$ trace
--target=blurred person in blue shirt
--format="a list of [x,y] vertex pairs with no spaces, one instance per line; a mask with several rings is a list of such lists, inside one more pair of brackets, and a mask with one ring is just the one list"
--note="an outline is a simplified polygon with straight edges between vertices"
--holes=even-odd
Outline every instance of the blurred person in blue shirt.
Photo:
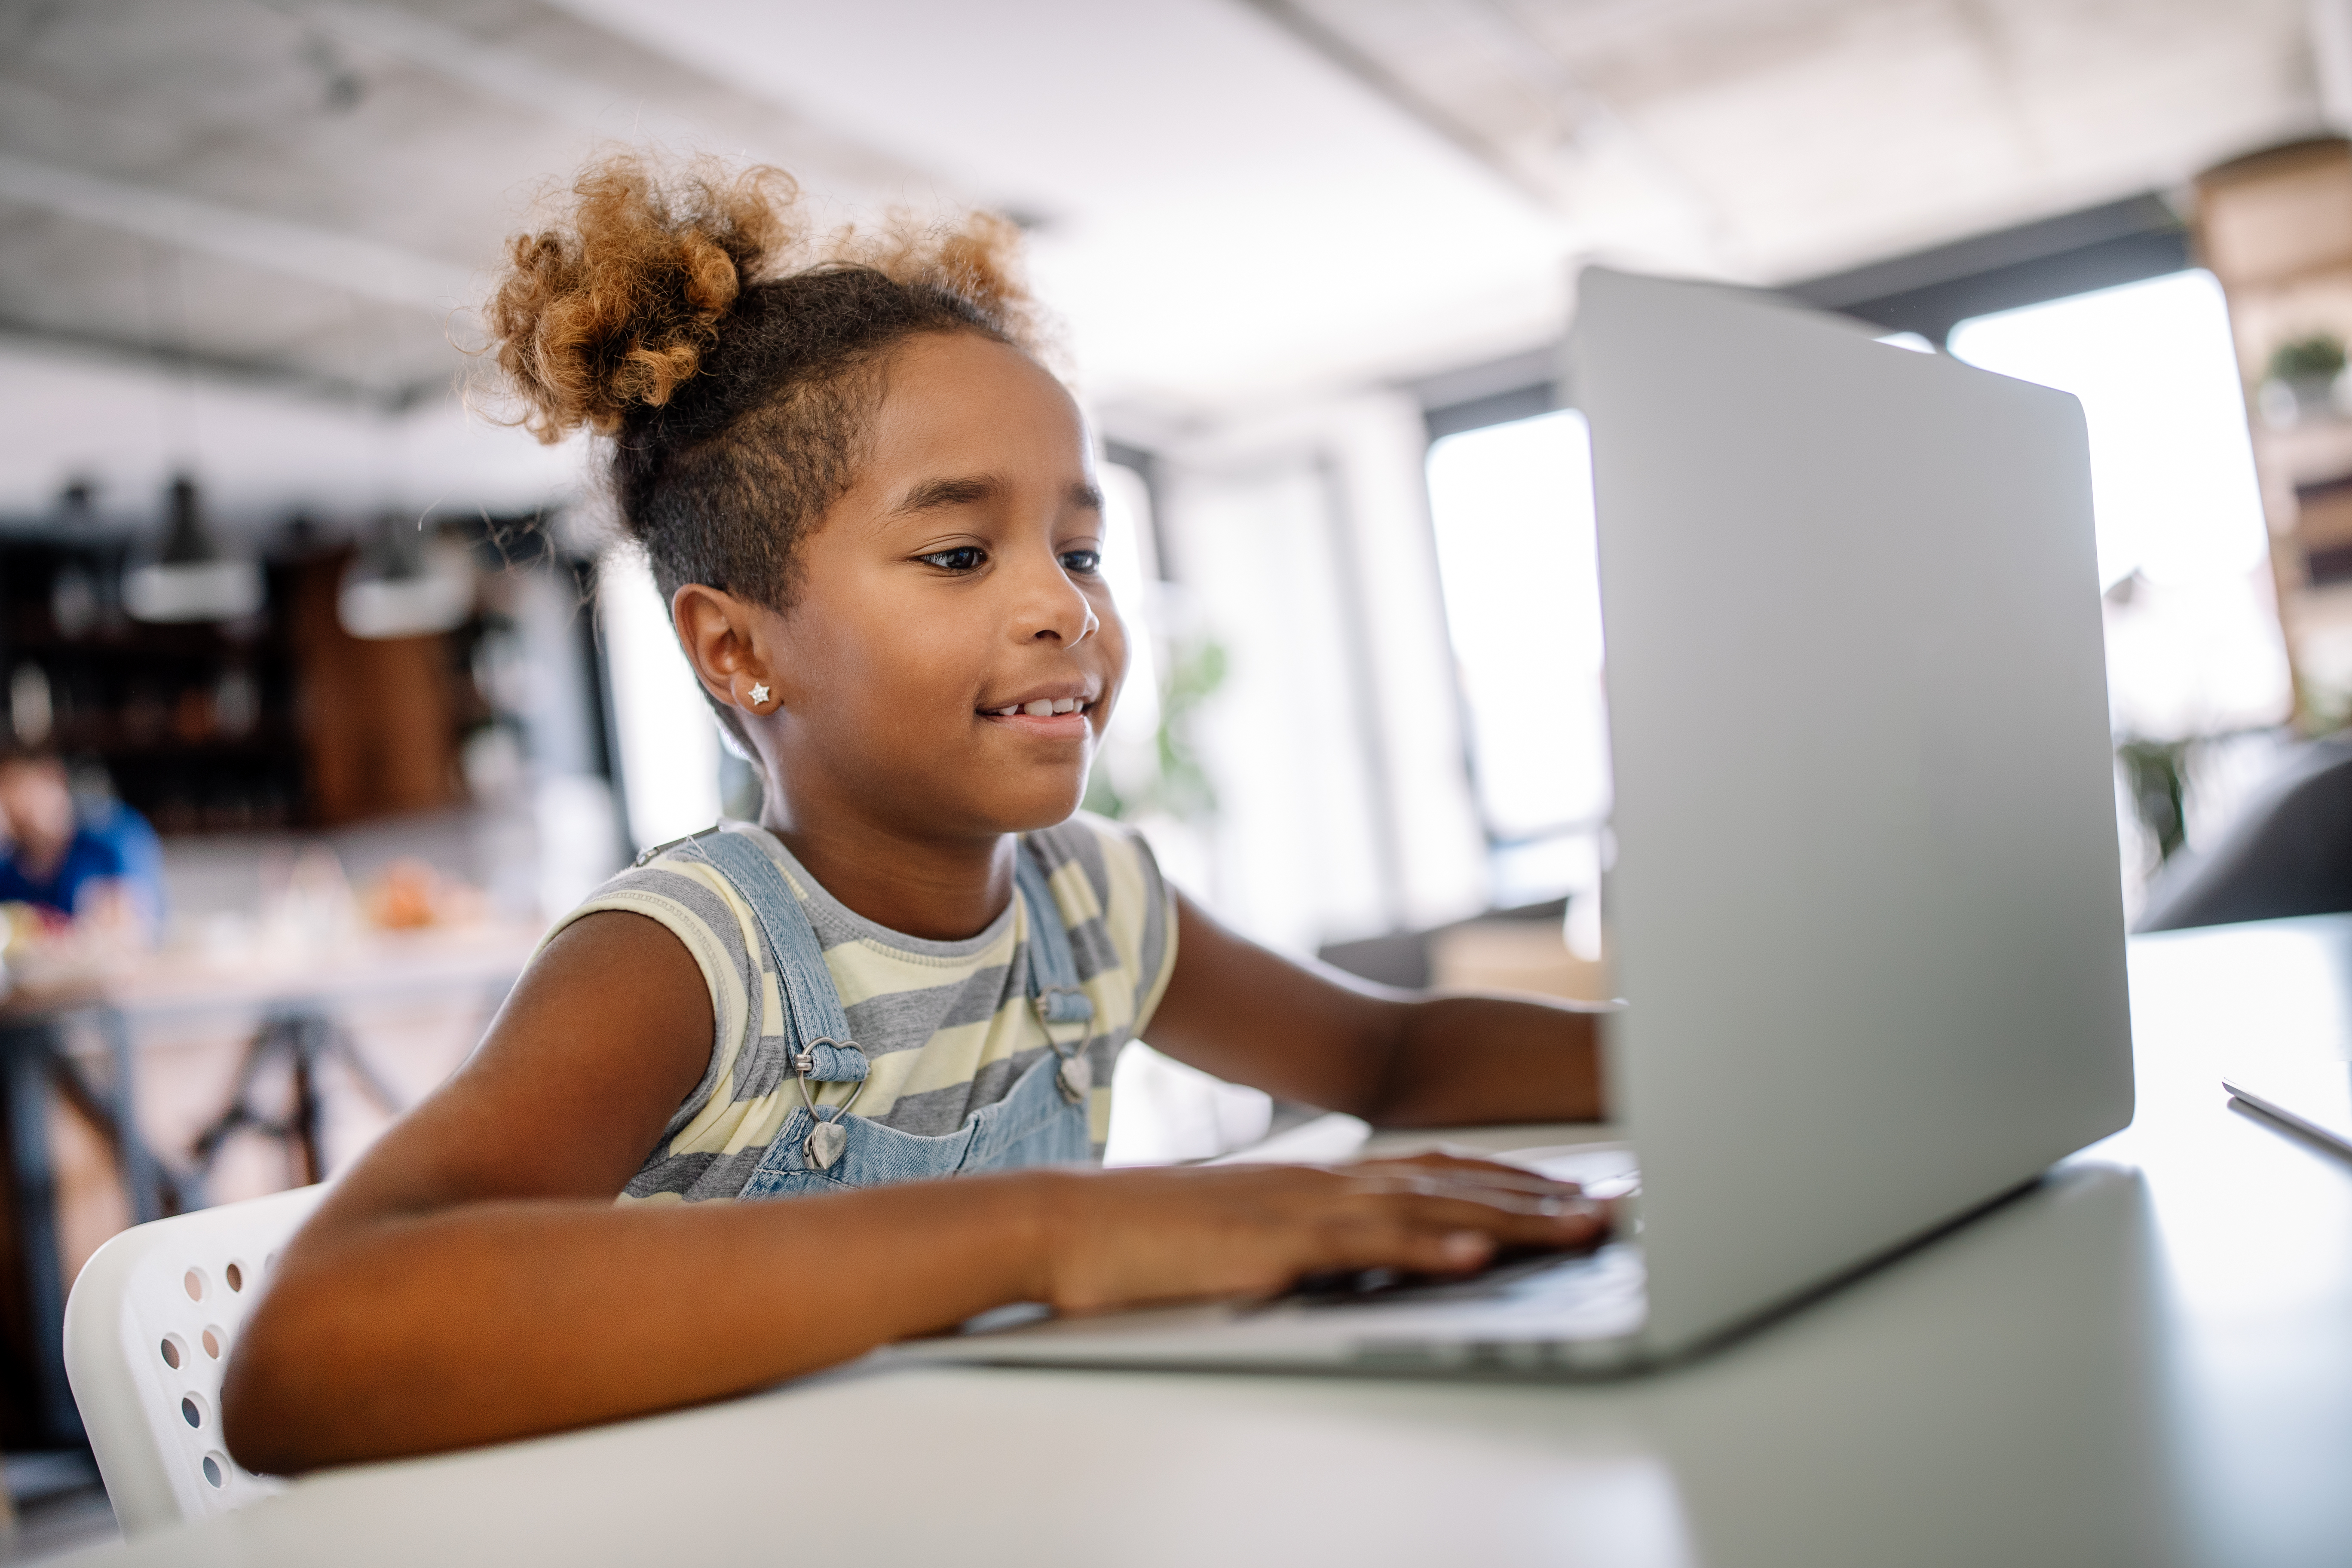
[[0,754],[0,903],[26,902],[69,918],[152,933],[163,912],[162,858],[156,835],[140,814],[114,801],[77,801],[62,760],[47,752],[21,751]]

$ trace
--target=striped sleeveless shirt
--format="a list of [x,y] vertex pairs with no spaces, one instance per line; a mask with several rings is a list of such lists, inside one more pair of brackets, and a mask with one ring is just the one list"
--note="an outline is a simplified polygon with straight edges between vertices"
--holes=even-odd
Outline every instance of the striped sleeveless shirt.
[[[854,1112],[904,1132],[934,1137],[954,1132],[972,1112],[1000,1099],[1050,1045],[1026,998],[1026,912],[1018,897],[982,933],[958,942],[931,942],[895,932],[851,911],[820,886],[773,835],[751,824],[727,823],[772,858],[812,920],[855,1037],[873,1065]],[[715,1022],[711,1055],[702,1079],[677,1109],[621,1202],[688,1202],[737,1197],[800,1099],[786,1062],[782,1003],[772,961],[750,909],[711,866],[666,856],[614,877],[549,931],[597,910],[625,910],[657,921],[688,949],[709,985]],[[1139,1033],[1162,995],[1175,963],[1174,900],[1143,840],[1129,829],[1085,814],[1030,836],[1068,928],[1080,984],[1094,1005],[1095,1019],[1083,1047],[1094,1072],[1087,1112],[1092,1145],[1098,1157],[1108,1130],[1113,1063],[1120,1048]],[[824,1085],[819,1104],[841,1103],[851,1085]]]

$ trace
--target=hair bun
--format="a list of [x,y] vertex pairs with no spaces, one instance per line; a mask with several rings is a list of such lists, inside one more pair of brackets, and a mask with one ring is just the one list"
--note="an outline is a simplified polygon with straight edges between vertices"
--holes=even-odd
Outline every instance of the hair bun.
[[572,205],[552,226],[512,237],[508,268],[485,312],[497,362],[525,406],[520,422],[543,442],[553,442],[583,426],[602,434],[614,434],[632,407],[664,405],[681,384],[697,374],[718,337],[718,324],[766,263],[793,245],[794,182],[782,171],[762,165],[730,174],[707,163],[663,181],[640,158],[625,153],[593,165],[572,188]]

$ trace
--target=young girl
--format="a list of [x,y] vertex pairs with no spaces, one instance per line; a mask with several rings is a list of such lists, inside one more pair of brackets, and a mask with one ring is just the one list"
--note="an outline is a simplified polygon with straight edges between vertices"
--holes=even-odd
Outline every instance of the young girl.
[[1069,394],[1038,362],[1004,224],[976,216],[954,232],[811,245],[787,179],[772,171],[668,178],[623,159],[590,170],[563,224],[519,239],[488,316],[499,359],[543,441],[585,427],[604,439],[620,516],[646,552],[707,699],[762,773],[764,810],[646,856],[557,926],[467,1064],[366,1152],[288,1247],[228,1368],[223,1415],[239,1461],[269,1472],[467,1445],[633,1415],[751,1389],[1020,1300],[1072,1311],[1280,1289],[1303,1274],[1341,1268],[1472,1269],[1498,1247],[1591,1245],[1607,1216],[1571,1188],[1494,1164],[1438,1159],[1344,1167],[1098,1170],[1113,1058],[1132,1037],[1218,1076],[1392,1126],[1590,1119],[1601,1113],[1592,1016],[1540,1002],[1397,994],[1282,958],[1230,933],[1163,882],[1139,837],[1075,811],[1128,662],[1124,634],[1097,563],[1103,529],[1091,438]]

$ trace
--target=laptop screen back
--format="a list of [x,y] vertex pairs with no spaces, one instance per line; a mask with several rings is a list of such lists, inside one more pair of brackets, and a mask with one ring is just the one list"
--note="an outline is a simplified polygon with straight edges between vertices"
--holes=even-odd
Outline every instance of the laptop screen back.
[[1731,291],[1587,268],[1582,277],[1570,384],[1592,436],[1618,852],[1605,900],[1625,1012],[1611,1020],[1611,1085],[1641,1154],[1654,1345],[1678,1350],[1969,1211],[2131,1119],[2132,1086],[2114,793],[2085,428],[2071,395],[1874,342],[1856,326]]

